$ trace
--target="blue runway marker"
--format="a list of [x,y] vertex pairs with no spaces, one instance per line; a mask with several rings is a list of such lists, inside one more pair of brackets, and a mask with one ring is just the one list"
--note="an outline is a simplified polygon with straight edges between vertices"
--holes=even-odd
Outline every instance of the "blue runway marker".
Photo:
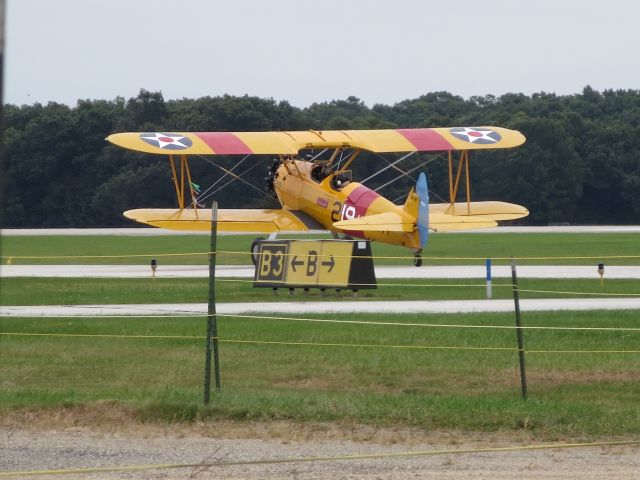
[[491,299],[492,297],[492,278],[491,267],[492,263],[490,258],[485,259],[486,273],[486,285],[487,299]]

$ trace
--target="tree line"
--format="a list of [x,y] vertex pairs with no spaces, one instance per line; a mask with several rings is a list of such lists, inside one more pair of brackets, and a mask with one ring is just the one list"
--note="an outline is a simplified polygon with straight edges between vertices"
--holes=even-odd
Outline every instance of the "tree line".
[[[315,104],[301,110],[284,101],[246,96],[225,96],[165,101],[161,93],[142,90],[136,98],[108,100],[81,100],[73,107],[55,103],[4,107],[4,228],[18,228],[124,226],[133,225],[120,214],[130,208],[176,206],[169,167],[163,157],[127,151],[104,142],[110,133],[129,131],[242,131],[357,129],[495,125],[520,130],[527,138],[525,145],[517,149],[471,152],[472,200],[504,200],[526,206],[532,214],[520,224],[632,224],[640,221],[640,90],[606,90],[601,93],[587,86],[580,94],[560,96],[548,93],[475,96],[468,99],[439,91],[390,105],[367,106],[356,97]],[[416,154],[397,165],[406,171],[423,163],[427,164],[409,175],[415,179],[421,169],[427,172],[434,199],[448,197],[447,162],[440,156]],[[273,199],[236,180],[214,195],[221,207],[276,207]],[[239,162],[239,157],[191,159],[194,181],[204,190],[224,175],[214,164],[229,168]],[[254,157],[237,167],[243,179],[262,190],[270,158]],[[354,162],[354,179],[363,179],[400,157],[368,154]],[[392,200],[401,201],[414,180],[404,177],[379,191]],[[392,181],[400,173],[390,168],[367,184],[373,188]],[[225,177],[218,185],[225,185],[231,177]]]

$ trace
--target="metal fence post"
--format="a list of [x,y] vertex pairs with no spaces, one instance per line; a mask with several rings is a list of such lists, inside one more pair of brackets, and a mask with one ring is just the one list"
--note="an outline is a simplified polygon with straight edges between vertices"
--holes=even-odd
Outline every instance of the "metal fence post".
[[527,399],[527,382],[526,378],[525,355],[523,333],[521,322],[521,317],[518,284],[515,259],[511,261],[512,282],[513,294],[515,307],[516,327],[516,331],[518,346],[519,362],[520,366],[521,388],[521,393],[523,401]]
[[217,237],[217,202],[213,201],[212,205],[211,230],[211,237],[209,257],[209,287],[208,304],[207,327],[206,353],[205,366],[204,391],[204,404],[206,405],[210,402],[211,380],[211,361],[213,352],[215,383],[217,392],[220,392],[220,373],[218,343],[215,292],[215,280]]

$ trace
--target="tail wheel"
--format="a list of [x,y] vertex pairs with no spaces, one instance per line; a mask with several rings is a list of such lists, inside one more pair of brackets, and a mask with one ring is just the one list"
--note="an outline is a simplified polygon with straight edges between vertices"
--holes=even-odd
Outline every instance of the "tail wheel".
[[256,266],[258,265],[260,258],[260,253],[259,255],[260,247],[260,243],[266,238],[262,237],[258,237],[252,242],[250,250],[251,254],[252,263]]
[[422,266],[422,259],[420,254],[415,254],[414,259],[414,264],[417,268],[418,267]]

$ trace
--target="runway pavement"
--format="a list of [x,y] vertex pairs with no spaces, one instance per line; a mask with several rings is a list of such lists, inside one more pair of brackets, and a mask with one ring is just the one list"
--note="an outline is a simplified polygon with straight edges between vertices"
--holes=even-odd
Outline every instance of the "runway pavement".
[[[363,312],[426,313],[499,312],[513,311],[513,302],[509,300],[432,301],[380,302],[368,301],[348,301],[244,303],[240,304],[219,303],[216,310],[223,314],[238,314],[254,312],[299,314],[332,312],[341,313]],[[0,316],[117,315],[186,314],[206,314],[206,304],[164,304],[158,305],[14,306],[0,306]],[[151,267],[143,265],[0,265],[0,277],[151,278]],[[521,311],[568,310],[601,310],[640,309],[640,298],[621,298],[526,299],[521,301]],[[376,267],[377,279],[404,278],[418,279],[465,278],[485,279],[485,265],[447,266],[427,266],[420,267]],[[115,229],[58,229],[2,230],[1,235],[7,236],[26,235],[158,235],[195,234],[191,232],[177,232],[153,228],[119,228]],[[570,233],[587,232],[640,233],[640,226],[553,226],[549,227],[499,227],[495,229],[479,230],[473,233]],[[518,276],[522,278],[585,278],[599,279],[595,260],[593,265],[571,266],[518,266]],[[156,276],[160,278],[208,277],[208,268],[204,266],[182,265],[159,265]],[[640,279],[640,266],[605,266],[605,279]],[[247,266],[218,266],[215,276],[252,278],[254,268]],[[493,266],[492,272],[493,278],[511,278],[510,266]]]
[[[0,265],[0,277],[82,277],[105,278],[147,278],[152,276],[150,266],[144,265]],[[485,265],[443,266],[426,266],[418,268],[411,266],[384,266],[375,268],[377,279],[402,278],[423,279],[460,278],[475,278],[484,279],[486,275]],[[583,266],[563,266],[559,265],[535,266],[517,266],[518,276],[522,278],[586,278],[599,279],[596,264]],[[155,275],[160,278],[198,278],[209,277],[208,265],[159,265]],[[631,279],[640,278],[640,266],[605,266],[605,278],[616,279]],[[253,267],[236,265],[227,266],[221,265],[216,268],[216,277],[236,277],[253,278]],[[511,278],[511,270],[509,266],[494,266],[492,268],[492,277],[497,278]]]
[[[223,314],[240,314],[253,312],[293,314],[334,313],[452,313],[509,312],[514,310],[513,300],[401,301],[346,301],[342,299],[334,301],[302,301],[256,303],[217,303],[217,312]],[[207,314],[207,304],[197,304],[104,305],[0,306],[0,316],[70,316]],[[2,265],[0,269],[0,276],[4,277],[151,278],[150,266],[137,265]],[[617,310],[640,309],[640,298],[606,298],[521,299],[521,311],[584,310]],[[466,266],[375,267],[378,280],[397,278],[430,279],[447,278],[476,278],[485,280],[485,266]],[[522,266],[517,269],[520,278],[599,278],[596,266]],[[157,278],[208,277],[207,266],[167,266],[158,267]],[[216,271],[217,277],[253,277],[253,268],[245,266],[218,266]],[[640,267],[606,266],[606,278],[640,278]],[[511,271],[509,266],[493,266],[493,278],[510,278]]]
[[[319,301],[240,303],[217,303],[216,310],[220,314],[269,313],[290,314],[347,313],[423,313],[427,314],[448,313],[514,312],[514,304],[513,300],[467,300],[445,301],[367,301]],[[205,315],[207,311],[207,303],[192,304],[107,305],[15,306],[0,306],[0,316],[9,317],[45,317],[68,316],[159,315]],[[609,310],[633,310],[640,309],[640,298],[590,298],[584,299],[565,298],[561,299],[529,299],[521,300],[521,312],[544,311]]]

